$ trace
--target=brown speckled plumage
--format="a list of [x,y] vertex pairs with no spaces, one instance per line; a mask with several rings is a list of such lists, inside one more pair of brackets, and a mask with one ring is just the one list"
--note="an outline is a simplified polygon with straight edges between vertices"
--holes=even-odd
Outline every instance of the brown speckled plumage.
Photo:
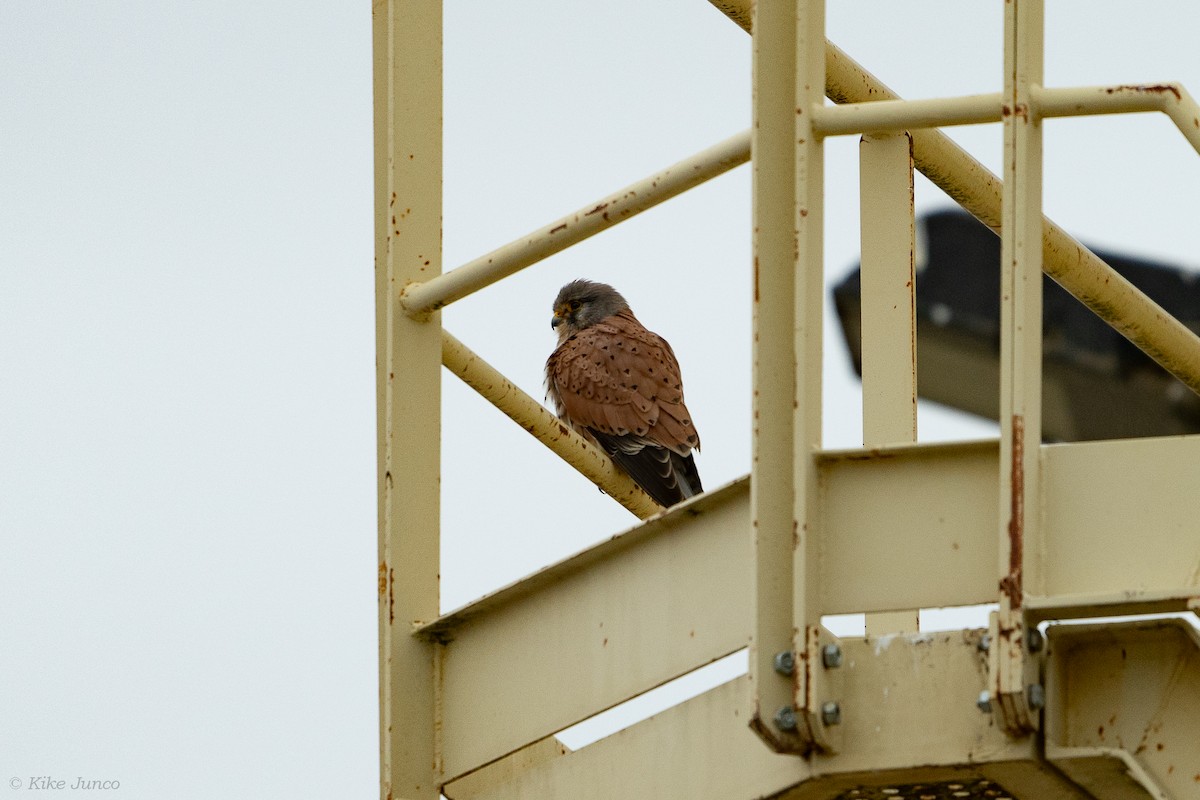
[[691,452],[699,449],[700,440],[684,401],[680,369],[669,343],[640,324],[621,295],[608,285],[578,280],[564,286],[555,302],[552,325],[558,332],[559,344],[546,363],[547,390],[560,418],[601,447],[662,506],[669,506],[703,491]]

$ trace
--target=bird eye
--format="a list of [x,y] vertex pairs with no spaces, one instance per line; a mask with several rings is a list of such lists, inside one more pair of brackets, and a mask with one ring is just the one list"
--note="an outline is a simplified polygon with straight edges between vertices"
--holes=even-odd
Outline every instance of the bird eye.
[[581,304],[579,300],[575,299],[570,301],[569,305],[570,305],[571,310],[578,310]]

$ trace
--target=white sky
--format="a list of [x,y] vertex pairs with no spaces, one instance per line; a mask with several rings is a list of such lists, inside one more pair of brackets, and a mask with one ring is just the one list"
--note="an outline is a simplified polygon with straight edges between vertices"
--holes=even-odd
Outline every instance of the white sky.
[[[369,2],[6,0],[0,4],[0,687],[0,783],[37,776],[120,780],[119,799],[373,796],[377,791],[371,75]],[[702,0],[483,3],[458,0],[446,8],[445,267],[450,269],[750,125],[750,38]],[[614,283],[648,326],[670,339],[683,366],[688,402],[705,443],[697,465],[710,489],[749,469],[750,169],[744,167],[448,309],[445,326],[537,398],[550,347],[549,305],[560,284],[580,276]],[[443,608],[454,607],[630,525],[634,519],[447,374],[445,378]],[[1198,263],[1200,162],[1164,117],[1047,122],[1046,212],[1071,232],[1096,245],[1190,265]],[[997,91],[1000,87],[1000,2],[873,2],[831,2],[829,37],[906,98]],[[1154,5],[1052,1],[1047,24],[1047,85],[1180,81],[1200,93],[1199,9],[1184,1]],[[856,141],[838,138],[827,146],[827,274],[836,281],[858,260]],[[826,445],[855,446],[860,440],[859,392],[838,333],[827,327]],[[923,406],[923,440],[989,436],[993,426]],[[998,126],[956,130],[953,135],[994,170],[1001,154]],[[944,207],[949,201],[919,180],[918,211]]]

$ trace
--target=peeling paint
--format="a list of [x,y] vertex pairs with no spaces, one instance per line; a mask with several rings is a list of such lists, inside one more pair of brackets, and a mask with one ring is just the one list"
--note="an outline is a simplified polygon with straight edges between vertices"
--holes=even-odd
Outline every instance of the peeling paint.
[[1148,93],[1161,94],[1170,93],[1174,95],[1177,100],[1181,100],[1181,92],[1176,86],[1169,84],[1155,84],[1153,85],[1122,85],[1106,88],[1106,93],[1110,95],[1121,93]]
[[890,648],[893,641],[898,638],[899,634],[887,634],[876,637],[874,641],[874,653],[877,657]]

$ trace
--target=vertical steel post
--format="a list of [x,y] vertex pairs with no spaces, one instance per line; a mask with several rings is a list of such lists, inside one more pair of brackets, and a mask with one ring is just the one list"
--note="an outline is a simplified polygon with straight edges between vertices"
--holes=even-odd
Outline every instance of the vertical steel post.
[[[810,108],[823,100],[823,3],[804,0],[764,0],[757,4],[753,53],[754,119],[752,147],[754,212],[753,459],[751,507],[755,541],[755,613],[750,662],[755,701],[751,724],[768,745],[780,752],[806,752],[812,745],[803,703],[811,661],[796,656],[805,652],[806,638],[802,628],[809,604],[806,591],[795,591],[797,575],[805,588],[807,517],[815,490],[811,451],[820,444],[821,226],[822,144],[812,131]],[[790,654],[795,665],[791,672],[777,668],[776,656]]]
[[[754,53],[755,107],[754,148],[755,241],[754,392],[754,466],[751,494],[756,554],[756,619],[753,633],[751,666],[756,706],[752,724],[770,746],[781,752],[805,752],[814,745],[831,746],[821,715],[821,699],[814,673],[822,638],[816,564],[807,557],[816,526],[817,480],[814,457],[821,444],[821,392],[823,261],[823,143],[813,130],[812,109],[824,101],[824,5],[822,0],[776,0],[758,5]],[[779,654],[793,654],[796,667],[788,674],[775,668]]]
[[1036,659],[1026,652],[1028,640],[1024,624],[1023,603],[1030,586],[1035,586],[1039,576],[1035,572],[1039,542],[1039,484],[1042,366],[1042,154],[1041,123],[1031,97],[1043,81],[1043,0],[1010,0],[1005,4],[1004,181],[1002,198],[1001,297],[1001,408],[999,550],[1000,602],[996,618],[989,678],[994,708],[1003,727],[1015,736],[1037,728],[1037,715],[1028,702],[1026,688],[1036,681]]
[[[866,448],[917,441],[917,419],[913,165],[911,136],[906,133],[865,135],[860,142],[861,270],[861,320],[863,408],[863,441]],[[918,610],[874,613],[866,615],[866,631],[868,635],[918,631]]]
[[438,615],[441,328],[437,313],[420,322],[405,315],[399,305],[399,292],[407,282],[427,280],[441,270],[441,197],[442,3],[422,0],[375,0],[372,5],[373,23],[375,174],[375,263],[376,279],[381,775],[381,798],[438,798],[434,646],[412,637],[413,621],[430,621]]
[[793,417],[792,442],[793,521],[797,526],[793,543],[793,619],[796,649],[803,654],[795,688],[795,704],[803,711],[813,745],[831,752],[839,748],[841,727],[824,723],[822,711],[823,702],[835,699],[827,694],[835,689],[820,666],[822,647],[829,635],[821,626],[820,564],[816,547],[818,519],[818,475],[815,458],[822,445],[822,392],[824,277],[824,140],[813,128],[814,111],[825,103],[825,0],[799,0],[796,4],[794,95],[794,130],[795,207],[791,216],[797,233],[797,256],[794,304],[794,345],[796,372],[791,411]]

